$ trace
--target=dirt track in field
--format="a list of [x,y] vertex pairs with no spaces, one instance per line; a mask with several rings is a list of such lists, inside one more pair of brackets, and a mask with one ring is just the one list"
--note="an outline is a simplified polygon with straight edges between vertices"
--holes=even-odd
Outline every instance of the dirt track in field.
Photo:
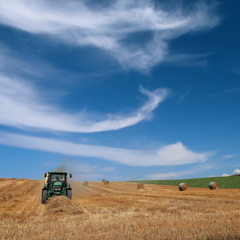
[[187,191],[180,192],[176,186],[145,185],[144,189],[137,189],[137,183],[115,182],[110,182],[110,185],[104,185],[100,182],[89,182],[89,186],[82,186],[82,182],[72,182],[73,200],[54,198],[45,205],[41,204],[41,192],[43,181],[20,179],[0,179],[0,226],[1,232],[0,239],[115,239],[211,239],[240,239],[240,189],[224,189],[214,190],[198,188],[191,188]]

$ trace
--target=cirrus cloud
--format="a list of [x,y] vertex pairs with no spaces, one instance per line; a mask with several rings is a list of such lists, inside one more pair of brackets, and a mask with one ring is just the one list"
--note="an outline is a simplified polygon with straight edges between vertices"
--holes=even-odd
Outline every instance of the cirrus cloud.
[[24,80],[16,78],[15,79],[0,75],[0,124],[8,126],[38,130],[72,132],[81,132],[83,133],[107,131],[112,130],[116,130],[137,124],[142,121],[151,119],[153,110],[166,98],[168,91],[160,88],[153,91],[149,91],[140,86],[140,92],[149,98],[148,99],[143,106],[129,114],[106,114],[101,116],[101,120],[97,120],[88,116],[91,115],[85,112],[81,112],[74,114],[69,114],[62,111],[56,106],[44,102],[39,91],[37,91],[34,87]]
[[[33,1],[25,0],[13,0],[9,1],[5,0],[0,0],[0,23],[25,31],[32,34],[48,36],[50,40],[59,41],[65,44],[77,46],[92,46],[103,50],[119,62],[124,68],[131,68],[140,71],[147,71],[155,65],[163,61],[168,51],[168,45],[170,40],[190,32],[210,29],[219,24],[220,19],[214,12],[216,4],[211,4],[201,1],[186,10],[179,5],[172,7],[167,10],[161,6],[156,6],[153,0],[117,0],[113,1],[108,5],[105,3],[101,3],[96,6],[87,1],[57,1],[37,0]],[[134,34],[142,34],[148,37],[147,40],[137,44],[136,42],[131,40]]]
[[24,148],[29,149],[33,149],[43,151],[59,153],[65,155],[72,156],[76,156],[93,157],[107,160],[119,163],[130,166],[162,166],[167,165],[171,166],[176,165],[180,165],[194,163],[201,163],[206,161],[215,152],[206,152],[200,153],[194,152],[190,150],[180,142],[171,145],[163,146],[158,149],[152,150],[138,150],[92,145],[80,144],[52,139],[43,138],[26,136],[1,132],[0,133],[0,144]]

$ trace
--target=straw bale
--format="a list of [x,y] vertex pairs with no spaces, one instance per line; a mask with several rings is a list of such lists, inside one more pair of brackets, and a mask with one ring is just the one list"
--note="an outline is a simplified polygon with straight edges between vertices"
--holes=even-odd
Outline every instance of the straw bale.
[[144,184],[142,183],[138,183],[137,185],[137,189],[144,189]]
[[179,186],[179,190],[182,191],[187,191],[189,186],[187,183],[180,183]]
[[105,180],[104,183],[104,185],[109,185],[109,181],[107,180]]
[[216,182],[210,182],[209,184],[209,188],[212,190],[216,190],[220,188],[220,185]]
[[88,186],[88,181],[84,181],[83,184],[83,186]]
[[104,179],[102,179],[103,184],[106,180]]
[[79,206],[75,205],[70,199],[64,196],[54,196],[47,201],[46,206],[48,211],[57,213],[57,212],[70,214],[72,215],[79,214],[83,213],[83,209]]

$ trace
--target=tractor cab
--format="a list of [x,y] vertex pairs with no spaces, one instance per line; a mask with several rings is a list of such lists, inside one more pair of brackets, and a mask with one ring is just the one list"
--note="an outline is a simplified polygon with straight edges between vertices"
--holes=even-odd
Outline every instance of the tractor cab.
[[54,173],[56,174],[51,174],[49,180],[49,182],[54,182],[58,181],[61,182],[65,182],[66,181],[66,177],[65,174],[60,174],[56,173],[58,174]]

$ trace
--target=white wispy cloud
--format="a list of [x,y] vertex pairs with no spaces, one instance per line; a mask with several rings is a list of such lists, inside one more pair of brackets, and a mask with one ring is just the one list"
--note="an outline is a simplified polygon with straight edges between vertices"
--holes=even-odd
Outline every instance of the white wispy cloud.
[[215,152],[204,152],[202,153],[194,152],[190,150],[180,142],[171,145],[163,146],[158,149],[152,150],[135,150],[102,146],[79,144],[64,141],[60,141],[53,139],[34,137],[12,134],[1,132],[0,135],[0,143],[6,145],[18,147],[43,151],[59,153],[64,155],[71,156],[76,156],[95,157],[131,166],[150,166],[173,165],[178,165],[201,162],[205,162]]
[[[75,1],[71,0],[67,1],[50,2],[46,0],[36,0],[31,2],[28,0],[13,0],[9,1],[5,0],[0,0],[0,23],[34,34],[47,36],[49,40],[60,41],[66,44],[78,46],[93,46],[102,49],[108,53],[119,62],[122,66],[142,71],[148,71],[151,67],[164,60],[168,50],[168,41],[189,32],[210,29],[219,24],[220,18],[213,12],[217,4],[207,4],[203,0],[187,10],[177,4],[175,8],[167,9],[160,6],[155,6],[154,1],[148,0],[119,0],[111,1],[110,5],[102,4],[92,5],[87,1]],[[136,33],[145,33],[149,39],[138,44],[130,39]]]
[[212,54],[213,53],[207,53],[205,54],[194,54],[178,54],[166,56],[165,61],[165,62],[169,63],[173,63],[177,65],[184,66],[193,66],[202,67],[206,65],[207,65],[207,60],[204,58],[206,57]]
[[191,88],[187,88],[189,89],[183,94],[179,97],[178,103],[181,103],[187,96],[190,92],[191,90]]
[[158,180],[163,179],[161,180],[172,178],[170,179],[175,179],[184,176],[186,176],[198,173],[202,171],[208,170],[208,169],[212,168],[212,166],[207,164],[203,164],[195,168],[188,170],[179,172],[175,172],[159,173],[148,175],[145,176],[146,179],[153,180]]
[[34,60],[30,59],[25,56],[23,56],[18,52],[11,49],[0,43],[0,53],[1,51],[0,60],[0,70],[2,74],[10,76],[17,75],[25,76],[29,76],[33,77],[53,74],[57,72],[62,74],[62,72],[59,68],[58,70],[49,64],[46,63],[46,61],[42,61],[34,59]]
[[240,88],[236,88],[234,89],[229,89],[221,91],[217,93],[212,94],[207,97],[206,98],[206,99],[220,96],[230,94],[234,94],[240,92]]
[[[94,68],[94,71],[88,72],[80,71],[74,72],[61,66],[61,68],[58,67],[48,59],[42,57],[41,55],[39,56],[34,53],[34,57],[30,54],[23,54],[19,51],[11,48],[0,42],[0,70],[1,74],[9,77],[16,76],[20,76],[31,79],[31,81],[35,80],[42,81],[50,81],[51,79],[55,81],[59,84],[71,84],[69,83],[75,84],[76,81],[81,84],[86,85],[87,83],[86,79],[88,80],[88,84],[92,83],[92,80],[96,81],[119,71],[111,65],[106,66],[105,62],[98,62],[98,68]],[[92,64],[92,61],[85,58],[80,61],[81,58],[77,60],[78,64],[83,67],[86,65],[88,66]],[[104,64],[104,68],[102,67]]]
[[111,172],[115,170],[115,167],[108,167],[104,168],[104,171]]
[[219,159],[225,159],[232,158],[240,155],[238,154],[226,154],[228,155],[224,155]]
[[98,132],[102,131],[115,130],[134,125],[144,120],[151,119],[152,112],[166,97],[169,92],[165,89],[157,89],[154,91],[149,91],[140,86],[140,92],[148,97],[149,99],[143,106],[129,114],[107,114],[103,115],[101,120],[96,120],[95,118],[91,118],[88,113],[84,112],[83,111],[75,114],[69,114],[60,110],[58,107],[45,101],[44,93],[38,91],[24,79],[5,77],[7,76],[0,75],[0,99],[1,103],[0,108],[0,124],[20,128],[29,128],[37,130],[59,131],[72,132]]
[[179,172],[175,172],[161,173],[148,175],[147,174],[146,179],[151,180],[162,180],[171,178],[174,179],[172,178],[177,178],[181,176],[185,176],[193,173],[193,171],[191,170],[187,171]]

